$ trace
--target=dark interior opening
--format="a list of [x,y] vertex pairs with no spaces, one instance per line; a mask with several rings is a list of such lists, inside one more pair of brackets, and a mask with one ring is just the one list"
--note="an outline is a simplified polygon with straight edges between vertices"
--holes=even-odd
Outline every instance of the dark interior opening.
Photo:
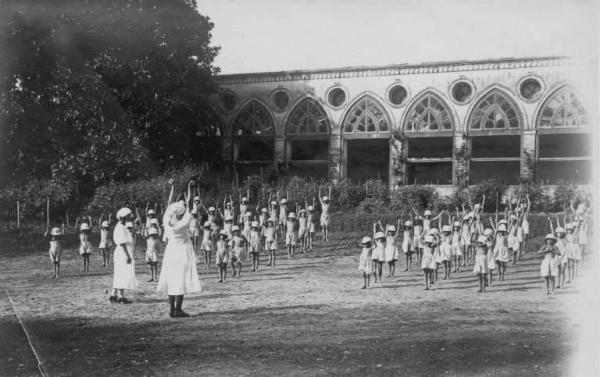
[[518,184],[520,179],[520,161],[492,161],[488,162],[478,161],[471,161],[470,166],[470,184],[477,184],[490,179],[499,179],[508,184]]
[[274,140],[271,138],[242,138],[238,140],[238,160],[257,161],[271,161],[274,157]]
[[453,137],[424,137],[420,138],[408,138],[408,158],[451,158],[453,149]]
[[448,185],[452,184],[452,161],[447,162],[425,163],[413,163],[409,162],[407,165],[407,184],[420,184],[443,185]]
[[591,151],[590,144],[591,138],[589,134],[555,134],[551,135],[539,135],[539,158],[550,157],[586,157],[591,155]]
[[288,171],[290,175],[294,176],[314,178],[328,178],[328,163],[320,163],[300,164],[296,164],[295,165],[293,161],[288,164]]
[[363,181],[370,179],[380,179],[384,181],[388,181],[389,160],[389,139],[360,140],[347,140],[347,177],[354,182]]
[[520,135],[495,135],[493,136],[476,136],[472,137],[472,145],[471,158],[484,158],[507,157],[520,157],[521,144]]
[[586,184],[591,182],[591,172],[592,162],[588,160],[584,160],[582,161],[539,161],[536,166],[536,175],[537,179],[549,184],[556,184],[561,180],[581,184]]
[[222,139],[219,137],[192,137],[191,147],[190,154],[191,158],[195,161],[216,161],[221,160],[222,156]]
[[328,160],[328,149],[329,145],[328,140],[296,140],[291,142],[291,160]]

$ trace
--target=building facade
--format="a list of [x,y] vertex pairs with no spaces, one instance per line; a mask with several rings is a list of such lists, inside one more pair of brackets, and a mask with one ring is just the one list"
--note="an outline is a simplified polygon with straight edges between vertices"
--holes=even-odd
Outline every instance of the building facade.
[[391,187],[408,184],[460,185],[475,184],[488,178],[500,178],[510,185],[525,179],[537,179],[552,185],[561,179],[583,184],[589,183],[592,158],[591,137],[593,121],[586,105],[591,99],[584,95],[578,62],[565,57],[549,57],[432,63],[425,64],[223,75],[217,77],[222,91],[212,97],[215,123],[198,134],[198,142],[220,146],[209,151],[212,156],[219,154],[242,176],[262,171],[264,175],[285,167],[291,174],[325,177],[334,180],[345,178],[358,181],[373,178],[385,179]]

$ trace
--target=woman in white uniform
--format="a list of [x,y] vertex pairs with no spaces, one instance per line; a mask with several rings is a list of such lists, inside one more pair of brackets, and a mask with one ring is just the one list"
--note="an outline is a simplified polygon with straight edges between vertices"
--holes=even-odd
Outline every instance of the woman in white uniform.
[[[201,290],[200,282],[198,276],[195,255],[191,241],[189,231],[192,216],[186,204],[182,201],[171,203],[174,188],[172,186],[169,198],[168,215],[165,225],[165,233],[168,234],[168,242],[165,249],[161,271],[158,284],[157,291],[164,294],[165,293],[169,296],[170,310],[170,317],[190,317],[187,313],[182,310],[183,295],[198,292]],[[188,186],[188,193],[187,198],[190,198],[192,181]]]
[[115,227],[113,233],[113,240],[116,247],[114,253],[114,267],[113,290],[112,294],[109,299],[111,303],[121,303],[126,304],[132,302],[124,297],[124,293],[125,289],[137,289],[138,283],[135,274],[135,261],[133,257],[133,251],[134,245],[131,233],[127,230],[126,225],[127,220],[131,217],[132,213],[130,209],[123,207],[117,213],[118,222]]

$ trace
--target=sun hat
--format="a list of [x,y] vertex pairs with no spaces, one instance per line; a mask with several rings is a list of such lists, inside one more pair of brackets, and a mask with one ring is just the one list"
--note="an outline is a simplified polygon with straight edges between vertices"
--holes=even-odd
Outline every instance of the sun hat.
[[558,227],[555,229],[555,233],[565,233],[565,229],[562,227]]
[[252,214],[252,212],[250,211],[246,211],[245,214],[247,216],[251,216]]
[[449,225],[446,225],[442,226],[442,232],[451,232],[451,227]]
[[396,232],[396,227],[393,225],[388,225],[386,231],[389,232]]
[[287,203],[287,199],[283,198],[280,200],[280,204],[286,204]]
[[247,202],[248,200],[248,198],[246,197],[242,197],[241,200],[243,202]]
[[233,232],[240,231],[240,227],[236,225],[234,225],[233,227],[232,225],[231,231]]
[[267,213],[268,212],[267,208],[262,208],[261,211],[263,213]]
[[80,226],[80,231],[86,231],[90,230],[90,228],[89,224],[84,222]]
[[568,230],[573,230],[575,227],[573,223],[567,223],[566,225],[565,223],[565,228]]
[[231,202],[227,202],[226,201],[225,206],[232,206],[232,203]]
[[228,221],[233,221],[233,217],[231,215],[227,215],[225,218],[226,223]]
[[271,201],[270,205],[271,204],[273,206],[277,205],[277,203],[275,200]]
[[433,243],[435,242],[433,236],[429,235],[424,237],[424,242],[427,243]]
[[110,227],[110,225],[109,221],[105,220],[103,222],[102,220],[101,226],[102,228],[106,228]]
[[205,221],[203,225],[204,228],[211,228],[211,222],[209,221]]
[[485,228],[487,229],[484,229],[484,235],[489,236],[493,235],[494,232],[493,229],[489,228]]
[[499,219],[498,225],[504,224],[505,225],[507,224],[507,220],[505,219],[501,219],[500,221]]
[[275,223],[275,219],[271,217],[271,219],[270,217],[267,221],[268,224],[269,222],[274,224]]
[[147,215],[153,215],[157,213],[153,210],[155,209],[150,209],[147,211]]
[[122,219],[128,216],[132,213],[130,209],[126,207],[123,207],[117,211],[117,218]]
[[429,210],[425,210],[424,215],[427,216],[431,216],[432,214],[433,213]]
[[199,196],[195,196],[193,199],[194,202],[199,202],[200,201],[200,197]]
[[307,208],[308,211],[313,211],[314,209],[312,205],[309,205]]
[[385,237],[384,233],[382,232],[377,232],[375,235],[375,239],[384,239]]
[[429,232],[430,235],[438,235],[439,233],[439,229],[437,228],[431,228]]
[[406,220],[408,221],[405,221],[404,226],[407,227],[412,227],[413,225],[413,224],[410,220]]
[[258,228],[260,225],[258,221],[252,221],[251,226],[253,228]]
[[307,212],[306,211],[306,209],[303,208],[298,211],[301,213]]
[[556,237],[551,233],[550,233],[545,236],[545,240],[551,239],[552,240],[556,241]]
[[219,234],[221,235],[219,236],[223,236],[227,239],[229,235],[227,231],[223,230],[221,230]]
[[322,201],[329,201],[329,197],[327,196],[323,196],[322,199]]
[[169,212],[177,216],[180,216],[184,214],[185,212],[185,206],[182,200],[177,202],[173,203],[169,206]]
[[468,219],[472,219],[474,216],[474,212],[470,211],[472,212],[467,213],[467,217]]
[[50,235],[51,234],[53,236],[61,236],[62,234],[61,229],[59,227],[56,227],[52,228]]
[[210,212],[212,212],[216,211],[215,207],[212,206],[208,208],[209,213]]
[[150,228],[148,231],[148,235],[158,235],[158,230],[155,228]]
[[288,215],[288,218],[294,219],[296,218],[296,214],[294,212],[290,212]]
[[506,232],[507,230],[506,224],[502,223],[504,224],[499,224],[497,230],[501,232]]
[[128,228],[134,228],[134,226],[133,222],[129,221],[125,223],[125,227]]
[[460,227],[461,225],[462,224],[458,221],[454,221],[453,224],[454,227]]
[[370,243],[372,241],[371,238],[371,237],[366,236],[364,237],[363,237],[361,241],[361,245],[364,245]]
[[486,236],[482,235],[477,238],[477,243],[482,244],[486,244],[487,240]]
[[159,224],[159,223],[158,219],[151,219],[150,224],[160,225]]

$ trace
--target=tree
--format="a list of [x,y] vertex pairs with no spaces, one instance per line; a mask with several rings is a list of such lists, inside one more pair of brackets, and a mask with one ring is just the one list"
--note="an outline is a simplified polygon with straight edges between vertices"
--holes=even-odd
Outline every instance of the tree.
[[76,181],[79,186],[90,187],[109,181],[125,180],[156,173],[166,166],[178,165],[189,160],[190,139],[198,127],[209,122],[209,95],[217,90],[213,78],[219,70],[212,63],[219,49],[210,45],[212,22],[196,11],[196,1],[173,0],[168,2],[156,0],[65,0],[46,2],[30,0],[0,1],[0,47],[4,56],[0,61],[0,178],[3,182],[52,177]]

